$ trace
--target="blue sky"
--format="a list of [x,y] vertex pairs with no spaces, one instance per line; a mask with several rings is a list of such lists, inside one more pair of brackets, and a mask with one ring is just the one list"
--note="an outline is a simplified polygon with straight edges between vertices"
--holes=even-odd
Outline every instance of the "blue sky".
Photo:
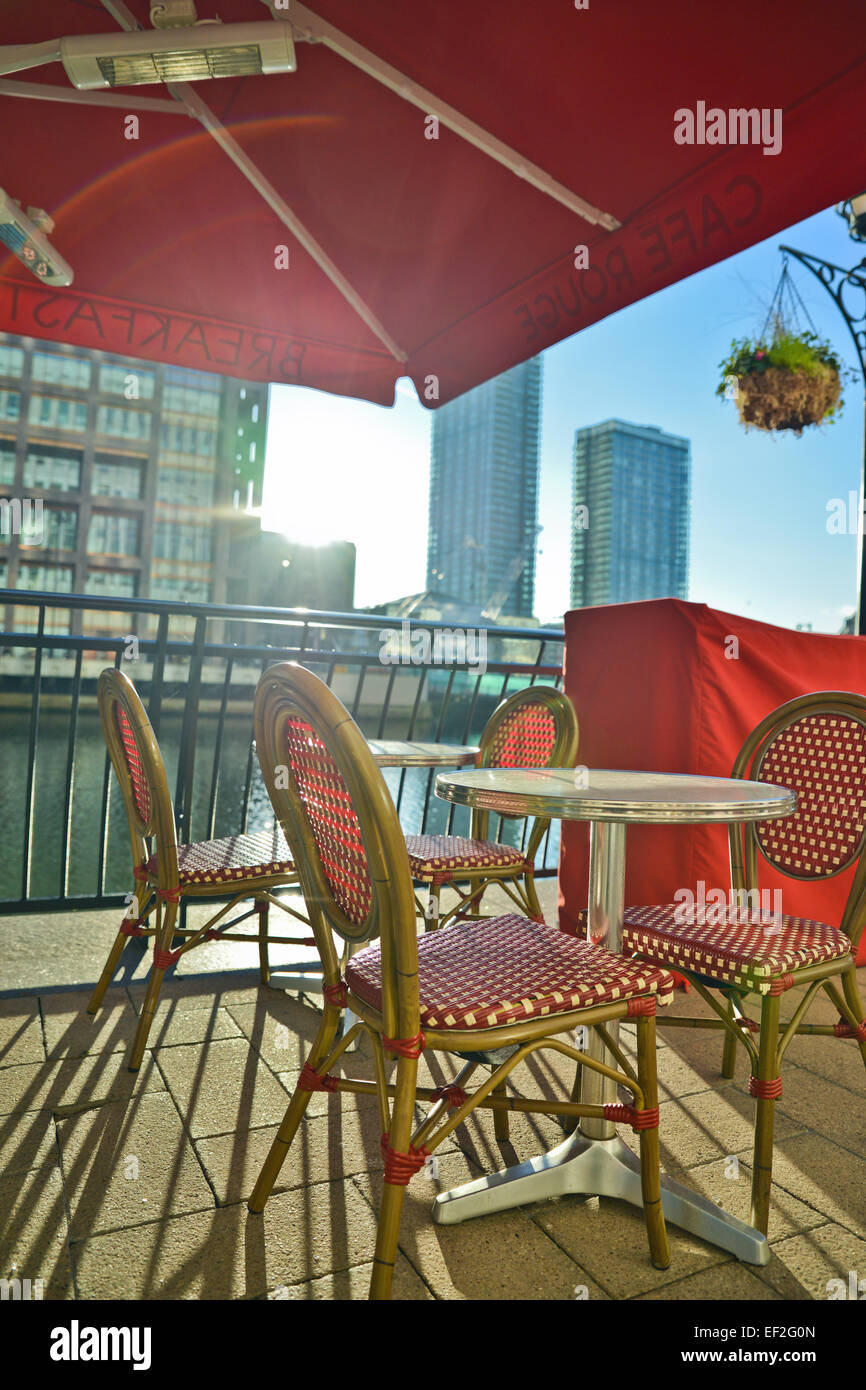
[[[689,599],[787,627],[810,622],[816,631],[836,632],[857,601],[857,537],[827,533],[827,502],[860,490],[863,442],[862,378],[846,382],[843,418],[831,426],[777,438],[739,426],[735,404],[716,398],[717,368],[732,338],[758,333],[781,270],[780,242],[851,268],[865,249],[849,239],[844,221],[829,209],[740,254],[642,301],[551,348],[544,355],[539,551],[536,575],[536,615],[546,622],[567,608],[574,429],[615,416],[685,436],[692,442],[691,554]],[[410,382],[402,382],[393,410],[299,388],[272,386],[262,524],[303,540],[349,539],[357,545],[356,604],[363,606],[419,590],[425,583],[431,415],[418,404]],[[853,344],[839,311],[809,271],[791,259],[791,273],[820,335],[829,337],[848,365],[857,367]]]

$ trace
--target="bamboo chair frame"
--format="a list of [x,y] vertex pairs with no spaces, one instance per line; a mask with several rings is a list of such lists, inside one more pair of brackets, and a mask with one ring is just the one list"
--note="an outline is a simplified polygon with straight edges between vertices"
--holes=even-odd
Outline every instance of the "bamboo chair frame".
[[[604,1107],[572,1101],[525,1100],[503,1094],[507,1076],[526,1056],[545,1047],[611,1078],[631,1092],[637,1110],[657,1108],[655,1002],[637,1017],[638,1051],[636,1071],[603,1028],[608,1021],[631,1016],[627,1002],[610,1003],[484,1030],[429,1030],[421,1035],[415,903],[405,841],[391,797],[361,731],[336,696],[314,674],[294,663],[281,663],[264,672],[255,695],[255,738],[264,780],[297,867],[322,961],[324,1008],[316,1038],[248,1204],[250,1212],[261,1213],[301,1123],[313,1090],[376,1094],[386,1163],[370,1298],[390,1298],[405,1183],[433,1151],[477,1107],[493,1109],[498,1138],[510,1111],[604,1117]],[[362,920],[350,920],[335,899],[291,765],[286,730],[291,719],[309,726],[337,767],[357,819],[369,889],[369,903]],[[658,1127],[640,1129],[642,1192],[651,1259],[657,1267],[667,1268],[670,1258],[660,1196]],[[378,938],[381,944],[382,1006],[374,1010],[343,983],[334,935],[352,949]],[[478,1061],[468,1060],[451,1086],[435,1089],[418,1085],[418,1060],[422,1050],[481,1054]],[[371,1042],[376,1082],[330,1074],[362,1033]],[[597,1061],[559,1037],[584,1024],[598,1029],[617,1067]],[[518,1047],[468,1096],[461,1089],[490,1049]],[[420,1125],[412,1122],[418,1100],[433,1103]],[[357,1020],[338,1040],[342,1016],[347,1007]],[[386,1079],[387,1053],[397,1054],[395,1080]]]
[[[481,899],[490,884],[498,883],[520,912],[535,920],[544,921],[534,883],[534,860],[550,824],[549,818],[535,818],[527,843],[522,865],[498,867],[459,868],[451,874],[438,874],[429,885],[426,903],[416,895],[416,910],[431,929],[441,928],[453,919],[482,920]],[[555,742],[543,767],[574,767],[578,749],[579,727],[574,707],[566,694],[549,686],[533,685],[516,692],[501,702],[490,716],[481,735],[477,767],[496,767],[495,752],[497,734],[517,712],[536,705],[549,710],[555,722]],[[469,836],[476,840],[487,840],[491,812],[473,808]],[[446,912],[441,911],[440,894],[444,885],[457,894],[457,901]],[[503,814],[502,819],[517,820],[525,817]]]
[[[125,915],[87,1007],[87,1014],[95,1016],[131,937],[153,938],[154,949],[144,1002],[129,1059],[129,1070],[136,1071],[141,1065],[165,973],[183,954],[214,938],[258,943],[261,981],[267,985],[270,973],[268,944],[313,945],[313,939],[270,935],[268,928],[269,909],[272,905],[310,928],[307,918],[274,895],[276,889],[299,882],[295,872],[260,875],[237,880],[238,892],[232,892],[232,881],[181,884],[173,807],[160,748],[146,712],[132,682],[121,672],[111,667],[100,674],[98,685],[98,707],[108,751],[124,802],[132,852],[134,887],[131,906]],[[182,899],[230,898],[198,929],[177,926],[178,910]],[[118,725],[118,711],[122,712],[130,738],[134,740],[143,788],[144,815]],[[257,914],[258,934],[232,933],[230,929]],[[217,926],[236,906],[252,898],[252,908],[221,927]],[[156,855],[156,874],[147,869],[151,841]],[[172,950],[176,937],[182,944]]]
[[[676,965],[677,972],[685,976],[716,1017],[691,1018],[665,1014],[659,1017],[660,1026],[710,1028],[724,1031],[722,1077],[733,1078],[738,1044],[747,1052],[757,1086],[755,1131],[750,1224],[767,1234],[772,1183],[773,1139],[776,1096],[766,1095],[768,1087],[781,1093],[781,1062],[790,1043],[797,1035],[855,1037],[866,1067],[866,1011],[858,988],[855,963],[858,943],[866,920],[866,827],[846,862],[821,878],[831,878],[857,864],[839,929],[852,941],[852,952],[846,957],[793,970],[778,979],[784,987],[779,992],[762,994],[760,1022],[748,1018],[743,1007],[751,992]],[[831,714],[855,720],[866,728],[866,697],[851,692],[816,692],[790,700],[769,713],[753,730],[738,753],[731,776],[754,779],[772,743],[792,724],[809,715]],[[792,873],[767,857],[759,841],[760,822],[734,823],[728,828],[732,887],[735,893],[757,891],[759,855],[788,877],[821,882],[812,875]],[[809,1024],[802,1021],[822,988],[841,1015],[836,1025]],[[781,994],[801,983],[808,987],[786,1020],[781,1018]],[[648,954],[638,952],[638,958],[660,963]],[[834,977],[841,977],[841,992]],[[722,1004],[712,991],[722,994]]]

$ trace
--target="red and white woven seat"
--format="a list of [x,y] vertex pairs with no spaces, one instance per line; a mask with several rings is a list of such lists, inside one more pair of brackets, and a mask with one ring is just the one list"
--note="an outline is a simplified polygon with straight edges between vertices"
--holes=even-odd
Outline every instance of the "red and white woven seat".
[[405,839],[413,878],[420,882],[428,882],[443,875],[453,875],[462,870],[477,871],[502,868],[523,869],[525,860],[521,850],[495,842],[444,835],[407,835]]
[[851,942],[841,931],[816,920],[737,907],[707,908],[720,918],[719,922],[678,921],[684,910],[682,904],[625,908],[622,950],[628,955],[639,954],[674,970],[684,969],[761,994],[780,992],[773,984],[799,968],[843,958],[851,952]]
[[[671,1002],[674,981],[667,970],[629,960],[517,914],[507,914],[482,923],[461,921],[418,939],[421,1029],[466,1030],[494,1028],[531,1018],[565,1013],[599,1004],[623,1001],[651,993],[661,1005]],[[354,955],[346,966],[345,981],[351,991],[375,1010],[382,1008],[380,947],[377,942]]]
[[[270,830],[178,846],[177,853],[180,886],[212,885],[294,873],[294,865],[287,845],[279,826],[273,826]],[[157,862],[155,854],[146,863],[147,872],[155,878],[157,873]]]

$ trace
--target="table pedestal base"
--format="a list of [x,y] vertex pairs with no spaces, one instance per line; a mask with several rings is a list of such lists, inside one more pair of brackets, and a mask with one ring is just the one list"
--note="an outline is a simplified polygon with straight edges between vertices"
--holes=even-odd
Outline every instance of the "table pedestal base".
[[[642,1206],[639,1160],[619,1138],[589,1140],[577,1132],[550,1152],[438,1195],[432,1207],[433,1220],[439,1224],[456,1224],[471,1218],[567,1194],[597,1195],[622,1199],[637,1207]],[[662,1203],[666,1220],[749,1263],[765,1266],[771,1256],[767,1237],[686,1187],[662,1175]]]

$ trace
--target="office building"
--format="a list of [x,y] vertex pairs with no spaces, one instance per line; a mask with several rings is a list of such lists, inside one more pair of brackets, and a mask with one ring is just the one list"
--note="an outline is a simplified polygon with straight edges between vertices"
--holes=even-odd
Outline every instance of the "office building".
[[687,598],[689,559],[690,441],[654,428],[614,419],[577,431],[575,440],[571,567],[571,604],[572,608],[663,597]]
[[442,406],[433,416],[428,543],[427,586],[483,610],[491,622],[502,616],[531,617],[534,604],[542,371],[540,358],[533,358]]
[[[237,509],[260,505],[267,423],[267,386],[30,339],[0,335],[0,501],[16,499],[23,509],[39,501],[41,514],[17,534],[7,507],[0,535],[0,587],[135,598],[225,602],[231,534],[228,520]],[[53,631],[117,634],[117,621],[111,612],[89,611],[82,617],[55,614]],[[5,618],[20,628],[33,625],[34,609],[20,608]]]

